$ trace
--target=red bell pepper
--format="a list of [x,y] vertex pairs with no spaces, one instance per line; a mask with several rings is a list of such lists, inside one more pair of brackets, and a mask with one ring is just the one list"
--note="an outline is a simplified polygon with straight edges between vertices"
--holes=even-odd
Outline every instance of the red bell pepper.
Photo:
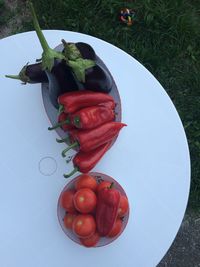
[[100,160],[103,156],[108,150],[111,144],[111,142],[108,142],[89,152],[85,152],[79,151],[73,159],[74,170],[70,173],[68,174],[64,174],[64,178],[68,178],[78,171],[82,172],[83,173],[87,173],[92,170],[95,166]]
[[62,152],[62,156],[64,157],[66,156],[66,152],[72,148],[77,147],[79,147],[80,151],[87,152],[93,150],[101,145],[106,143],[110,141],[119,134],[119,132],[126,124],[119,122],[108,122],[106,123],[101,125],[93,129],[89,130],[84,130],[76,131],[73,137],[76,141],[69,146],[64,150]]
[[87,90],[83,90],[79,91],[75,91],[67,93],[64,94],[58,97],[58,102],[60,106],[61,104],[63,108],[62,110],[66,113],[73,113],[78,110],[85,107],[97,105],[104,102],[108,102],[109,101],[114,102],[114,101],[113,97],[105,93],[95,92]]
[[112,187],[113,184],[111,184],[111,187],[106,187],[99,191],[98,196],[97,202],[96,217],[97,229],[101,237],[102,236],[106,236],[109,234],[113,227],[116,220],[118,214],[118,210],[120,202],[120,195],[119,191],[113,188]]
[[107,122],[112,121],[114,120],[115,116],[114,110],[111,109],[103,106],[90,106],[92,107],[87,107],[80,110],[72,114],[70,117],[71,124],[75,126],[76,128],[85,129],[91,129],[95,128],[100,125]]

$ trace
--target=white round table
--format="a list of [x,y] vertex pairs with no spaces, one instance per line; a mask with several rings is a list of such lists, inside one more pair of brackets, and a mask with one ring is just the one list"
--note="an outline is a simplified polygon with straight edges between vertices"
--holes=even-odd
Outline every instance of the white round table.
[[91,44],[98,55],[104,62],[111,72],[118,87],[122,103],[122,121],[129,125],[122,130],[115,144],[93,170],[105,173],[117,179],[127,193],[130,204],[130,217],[127,227],[122,235],[113,243],[105,247],[90,249],[82,247],[74,243],[65,236],[58,223],[56,212],[58,196],[67,182],[63,177],[63,173],[68,172],[72,168],[67,166],[60,153],[65,146],[54,141],[57,136],[55,131],[49,132],[47,129],[50,124],[44,109],[40,84],[34,85],[21,85],[18,81],[5,78],[4,74],[17,74],[23,65],[34,62],[36,58],[40,58],[42,51],[35,32],[28,32],[16,35],[0,40],[0,85],[1,89],[0,106],[1,115],[0,162],[0,208],[1,212],[0,229],[0,267],[53,267],[57,266],[106,267],[110,266],[119,267],[155,267],[165,254],[174,240],[184,215],[188,199],[190,183],[190,162],[188,146],[182,123],[172,102],[158,81],[139,63],[132,57],[116,47],[106,42],[90,36],[78,33],[63,31],[51,30],[44,33],[51,47],[56,47],[60,42],[62,38],[73,42],[82,41]]

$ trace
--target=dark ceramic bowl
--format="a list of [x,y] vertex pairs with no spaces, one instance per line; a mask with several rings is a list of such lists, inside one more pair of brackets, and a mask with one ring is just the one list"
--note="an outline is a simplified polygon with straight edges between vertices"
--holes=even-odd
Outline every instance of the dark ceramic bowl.
[[[42,95],[44,106],[45,109],[51,125],[55,125],[57,123],[57,119],[58,111],[52,103],[49,92],[53,90],[55,91],[59,91],[58,84],[56,80],[55,76],[48,72],[47,74],[49,82],[47,83],[43,83],[42,86]],[[114,98],[116,104],[115,111],[116,114],[115,121],[120,122],[121,122],[121,112],[122,114],[121,107],[121,102],[119,92],[115,82],[110,72],[102,60],[97,56],[96,57],[96,62],[106,70],[111,75],[112,79],[112,88],[109,94]],[[62,138],[66,137],[67,133],[62,130],[61,128],[57,128],[56,131],[58,135]],[[58,51],[63,51],[63,45],[61,44],[54,49]]]

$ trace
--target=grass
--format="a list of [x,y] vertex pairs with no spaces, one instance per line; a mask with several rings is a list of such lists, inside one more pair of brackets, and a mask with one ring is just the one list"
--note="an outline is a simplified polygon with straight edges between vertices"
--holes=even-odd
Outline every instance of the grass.
[[8,19],[11,15],[10,11],[6,8],[5,2],[4,0],[0,0],[0,26],[1,26],[5,25]]
[[[198,209],[200,201],[200,98],[200,63],[199,59],[200,55],[200,1],[196,0],[137,0],[133,1],[107,0],[50,0],[34,0],[33,2],[37,13],[39,17],[42,28],[47,29],[59,29],[76,31],[92,35],[105,40],[121,48],[141,62],[161,83],[173,101],[178,111],[183,123],[187,136],[190,148],[192,168],[192,180],[189,207]],[[136,21],[132,27],[128,27],[120,23],[118,16],[119,10],[123,7],[128,7],[137,10]],[[33,29],[31,22],[24,22],[22,29],[23,31]]]

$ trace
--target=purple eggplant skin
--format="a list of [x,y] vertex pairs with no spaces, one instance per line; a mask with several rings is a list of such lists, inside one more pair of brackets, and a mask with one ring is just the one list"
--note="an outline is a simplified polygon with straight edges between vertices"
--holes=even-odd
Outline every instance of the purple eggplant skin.
[[49,89],[49,94],[50,100],[53,106],[57,109],[59,108],[58,99],[59,96],[67,92],[76,91],[80,89],[79,83],[75,77],[70,67],[66,65],[65,61],[55,61],[55,63],[51,71],[52,72],[46,71],[47,77],[48,75]]
[[60,89],[60,93],[58,94],[62,94],[68,92],[75,91],[79,90],[78,82],[73,73],[71,69],[65,62],[66,61],[62,61],[55,64],[52,69],[51,72],[55,77],[58,83]]
[[112,77],[111,76],[109,72],[108,74],[108,71],[98,64],[95,65],[95,66],[86,70],[85,80],[84,87],[88,90],[106,93],[108,93],[111,91],[113,83]]
[[94,50],[89,44],[82,42],[79,42],[75,43],[75,44],[79,51],[81,55],[84,59],[96,60],[96,54]]
[[103,67],[102,62],[99,62],[98,58],[94,50],[89,44],[83,42],[74,43],[84,59],[88,59],[93,60],[97,63],[96,64],[95,66],[86,70],[85,79],[85,83],[83,83],[84,87],[88,90],[96,91],[101,92],[108,93],[110,92],[112,88],[113,82],[112,78],[109,72]]
[[42,64],[41,63],[37,63],[28,65],[28,62],[21,70],[18,75],[4,75],[8,78],[15,79],[22,81],[24,84],[29,83],[39,83],[48,82],[48,80],[47,76],[45,72],[42,68]]
[[29,79],[30,80],[29,83],[39,83],[48,82],[48,79],[46,74],[44,70],[42,70],[42,65],[41,63],[37,63],[35,64],[31,64],[26,66],[25,74]]

